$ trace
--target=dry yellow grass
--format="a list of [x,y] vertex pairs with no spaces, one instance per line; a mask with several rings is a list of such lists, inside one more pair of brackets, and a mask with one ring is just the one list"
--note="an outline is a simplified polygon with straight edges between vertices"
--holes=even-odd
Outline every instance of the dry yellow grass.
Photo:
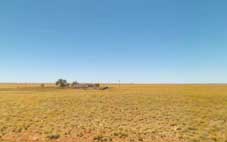
[[227,85],[122,85],[119,87],[116,85],[108,85],[112,88],[104,91],[94,90],[85,90],[63,89],[54,88],[53,85],[42,88],[38,85],[30,85],[6,84],[0,86],[0,141],[5,142],[31,142],[35,141],[40,142],[52,141],[67,142],[135,142],[139,141],[148,142],[171,142],[175,141],[179,142],[214,141],[223,142],[227,141]]

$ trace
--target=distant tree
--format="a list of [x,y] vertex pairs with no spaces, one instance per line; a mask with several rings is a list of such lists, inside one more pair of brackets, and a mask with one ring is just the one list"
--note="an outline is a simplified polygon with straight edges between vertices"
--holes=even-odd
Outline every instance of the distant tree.
[[56,85],[62,88],[67,87],[69,85],[66,80],[62,79],[58,79],[56,82]]
[[71,87],[74,87],[80,83],[76,81],[74,81],[71,85]]

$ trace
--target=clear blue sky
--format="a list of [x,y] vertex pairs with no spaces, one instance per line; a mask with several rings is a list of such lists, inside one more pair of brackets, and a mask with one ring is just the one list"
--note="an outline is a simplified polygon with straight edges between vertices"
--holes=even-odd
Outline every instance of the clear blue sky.
[[77,80],[83,82],[116,82],[120,79],[122,82],[153,83],[227,83],[227,0],[2,0],[0,3],[0,82],[52,82],[59,78],[64,78],[70,80]]

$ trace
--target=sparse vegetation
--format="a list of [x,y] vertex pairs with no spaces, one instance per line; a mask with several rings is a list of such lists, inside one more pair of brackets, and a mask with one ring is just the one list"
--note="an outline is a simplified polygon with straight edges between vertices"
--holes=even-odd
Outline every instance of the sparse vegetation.
[[43,88],[45,87],[45,84],[41,83],[43,84],[39,85]]
[[204,142],[225,142],[227,139],[227,106],[226,102],[227,94],[227,86],[223,85],[121,85],[120,89],[117,85],[109,85],[110,89],[105,91],[93,90],[84,90],[68,88],[64,89],[58,89],[53,85],[42,88],[38,85],[0,85],[0,142],[34,142],[51,142],[55,141],[60,142],[123,142],[193,142],[197,141]]
[[58,134],[49,134],[51,135],[48,136],[47,135],[48,139],[52,140],[61,138],[60,137],[60,135]]

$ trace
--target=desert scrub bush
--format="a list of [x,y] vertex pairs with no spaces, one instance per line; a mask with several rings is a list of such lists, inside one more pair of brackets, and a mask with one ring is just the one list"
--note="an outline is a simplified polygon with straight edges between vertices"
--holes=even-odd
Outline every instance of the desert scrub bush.
[[112,138],[107,136],[99,135],[98,135],[93,138],[94,142],[112,142]]
[[118,137],[122,139],[123,138],[127,138],[128,136],[128,134],[123,132],[115,132],[114,131],[113,136]]
[[45,87],[45,84],[41,84],[40,87],[43,88]]
[[60,135],[58,134],[51,134],[46,137],[51,140],[59,139],[60,137]]

